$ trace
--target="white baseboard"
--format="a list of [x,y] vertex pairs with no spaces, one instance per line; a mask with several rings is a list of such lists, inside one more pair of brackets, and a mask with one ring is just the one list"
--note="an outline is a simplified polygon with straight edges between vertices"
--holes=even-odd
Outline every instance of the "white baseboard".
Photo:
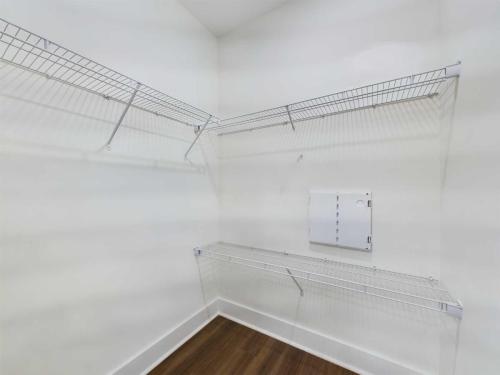
[[218,300],[214,300],[205,307],[201,309],[153,343],[149,347],[133,356],[124,364],[109,374],[114,375],[145,375],[192,337],[218,315]]
[[279,318],[231,301],[219,298],[212,302],[166,334],[147,348],[134,356],[123,365],[110,374],[115,375],[145,375],[176,350],[218,315],[222,316],[317,356],[360,374],[369,375],[416,375],[422,373],[366,350],[322,334]]
[[234,302],[219,298],[218,305],[220,315],[286,343],[357,373],[365,375],[413,375],[422,374],[422,372],[408,367],[355,346],[276,317]]

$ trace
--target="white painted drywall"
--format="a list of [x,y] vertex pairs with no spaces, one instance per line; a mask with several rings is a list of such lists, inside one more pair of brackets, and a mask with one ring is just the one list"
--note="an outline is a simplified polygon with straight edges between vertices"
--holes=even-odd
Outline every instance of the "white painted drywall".
[[[104,374],[112,371],[143,350],[204,305],[198,273],[191,249],[196,245],[217,240],[217,201],[209,175],[191,170],[175,170],[89,162],[77,157],[70,159],[18,153],[2,147],[0,154],[0,374]],[[41,1],[17,0],[0,2],[0,14],[6,19],[37,32],[108,65],[141,81],[211,111],[217,108],[216,40],[177,1]],[[0,128],[2,135],[36,141],[49,139],[62,146],[89,146],[95,140],[105,142],[109,124],[89,120],[45,106],[33,105],[2,94]],[[42,87],[42,96],[31,92],[32,97],[56,105],[71,101],[70,109],[91,115],[117,119],[121,110],[111,103],[89,101],[90,97],[60,88],[56,95],[50,91],[51,83],[23,75],[15,79],[5,66],[1,70],[2,90],[9,88],[9,93],[29,95],[33,88]],[[185,140],[166,139],[161,148],[179,150],[188,146],[184,143],[193,137],[192,130],[178,129],[176,136]],[[131,146],[130,129],[123,128],[117,135],[117,145]],[[140,155],[153,145],[143,132],[134,135],[142,141]],[[25,89],[15,91],[13,81]],[[162,124],[151,122],[150,126],[160,129]],[[138,115],[132,112],[125,125]]]
[[271,10],[280,6],[288,0],[254,0],[250,1],[246,0],[178,0],[183,5],[196,17],[216,36],[220,36],[228,33],[239,26]]
[[496,1],[482,1],[473,3],[460,0],[444,0],[443,5],[443,22],[448,55],[460,56],[463,60],[463,72],[460,80],[446,178],[443,190],[443,216],[442,277],[449,287],[462,301],[465,307],[461,328],[456,375],[478,374],[493,375],[500,373],[500,347],[497,342],[500,335],[500,204],[498,198],[500,190],[500,150],[499,146],[500,132],[500,96],[495,92],[500,82],[500,3]]
[[[299,129],[296,134],[286,129],[222,140],[220,184],[223,195],[224,233],[219,239],[214,233],[215,197],[207,176],[21,156],[1,156],[0,173],[2,309],[1,364],[9,373],[24,372],[66,373],[71,363],[82,373],[101,373],[116,367],[202,305],[187,247],[217,239],[300,252],[307,248],[305,191],[312,188],[370,189],[374,194],[374,251],[371,256],[350,251],[312,248],[305,253],[352,260],[420,274],[440,276],[465,304],[457,367],[457,374],[496,374],[500,366],[497,339],[499,334],[498,271],[498,172],[498,97],[494,95],[498,66],[498,2],[494,0],[475,3],[457,0],[429,1],[331,1],[294,1],[222,38],[220,42],[220,94],[222,115],[238,114],[447,64],[460,57],[464,62],[449,161],[444,171],[443,146],[448,138],[437,110],[440,103],[429,101],[381,111],[352,114]],[[39,32],[149,84],[211,111],[217,108],[216,41],[174,1],[39,1],[19,0],[0,3],[1,16]],[[415,341],[419,345],[436,344],[431,332],[425,341]],[[277,297],[272,308],[284,310]],[[439,359],[433,357],[427,366],[434,368]],[[192,236],[192,223],[197,223],[198,235]]]
[[[423,275],[439,276],[439,231],[441,180],[441,126],[436,101],[423,101],[397,107],[389,107],[328,118],[310,125],[299,124],[295,134],[289,127],[221,137],[221,156],[224,223],[224,240],[298,252],[309,248],[307,230],[307,189],[335,189],[345,191],[373,190],[373,254],[363,254],[326,248],[321,254],[347,256],[378,265]],[[383,80],[444,65],[445,58],[439,53],[439,4],[433,1],[315,1],[294,1],[242,27],[220,40],[221,112],[226,115],[238,114]]]
[[[441,203],[447,130],[439,98],[350,113],[308,123],[297,124],[295,132],[288,126],[220,137],[221,199],[221,240],[236,243],[315,256],[326,256],[426,276],[440,277]],[[458,58],[442,53],[440,3],[433,1],[313,1],[293,1],[220,39],[220,108],[223,115],[235,115],[426,70],[452,63]],[[334,301],[330,307],[322,295],[302,303],[295,312],[293,299],[283,303],[286,293],[273,293],[271,287],[256,294],[238,296],[233,290],[227,297],[252,306],[268,306],[270,313],[286,318],[298,314],[300,323],[331,334],[336,338],[372,351],[424,373],[452,371],[449,355],[440,352],[443,336],[434,320],[410,314],[398,306],[387,308],[374,302],[367,307],[360,301],[342,309]],[[309,244],[307,214],[308,192],[312,189],[373,192],[373,251],[369,253]]]
[[362,0],[351,1],[333,0],[292,0],[281,7],[243,26],[220,39],[220,115],[236,115],[327,94],[337,91],[417,72],[424,69],[442,66],[454,62],[444,61],[436,37],[440,29],[440,2],[429,0],[384,0],[375,2]]

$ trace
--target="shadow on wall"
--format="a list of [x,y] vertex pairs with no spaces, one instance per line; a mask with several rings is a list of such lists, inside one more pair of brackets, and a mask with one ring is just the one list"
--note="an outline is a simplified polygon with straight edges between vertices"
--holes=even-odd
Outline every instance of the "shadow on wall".
[[[128,112],[109,149],[104,147],[124,109],[125,105],[18,68],[8,64],[0,64],[0,141],[4,150],[72,158],[171,168],[183,171],[196,172],[201,170],[184,161],[184,154],[194,137],[192,129],[162,117],[132,108]],[[204,157],[198,148],[194,148],[190,158],[193,162],[200,165],[204,164]]]

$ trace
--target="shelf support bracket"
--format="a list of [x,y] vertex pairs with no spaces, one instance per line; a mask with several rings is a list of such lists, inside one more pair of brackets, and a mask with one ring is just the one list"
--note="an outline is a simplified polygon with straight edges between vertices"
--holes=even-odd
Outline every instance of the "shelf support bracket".
[[205,123],[204,123],[202,127],[198,130],[195,138],[189,147],[184,156],[184,160],[188,160],[188,156],[194,146],[205,129],[211,120],[212,119],[212,115],[211,114]]
[[458,61],[457,63],[445,67],[445,76],[448,77],[459,77],[461,72],[461,61]]
[[302,297],[304,296],[304,292],[303,289],[294,276],[288,268],[286,268],[287,273],[288,273],[296,285],[300,292],[300,296]]
[[202,252],[202,249],[198,247],[197,247],[193,249],[194,255],[196,257],[201,256]]
[[446,304],[444,311],[450,315],[453,316],[458,319],[462,319],[463,315],[463,307],[459,300],[458,303],[455,305],[450,304]]
[[136,87],[132,94],[123,111],[113,131],[105,145],[105,147],[109,148],[112,142],[128,111],[141,85],[140,83],[137,83]]
[[289,119],[290,124],[293,130],[294,132],[295,130],[295,128],[293,120],[290,112],[289,105],[286,105],[287,114]]

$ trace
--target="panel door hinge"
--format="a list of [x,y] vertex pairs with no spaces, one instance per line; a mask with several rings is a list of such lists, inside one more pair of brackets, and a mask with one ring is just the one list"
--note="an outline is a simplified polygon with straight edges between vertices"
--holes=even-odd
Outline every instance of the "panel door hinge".
[[371,244],[371,236],[368,236],[367,239],[367,243]]

